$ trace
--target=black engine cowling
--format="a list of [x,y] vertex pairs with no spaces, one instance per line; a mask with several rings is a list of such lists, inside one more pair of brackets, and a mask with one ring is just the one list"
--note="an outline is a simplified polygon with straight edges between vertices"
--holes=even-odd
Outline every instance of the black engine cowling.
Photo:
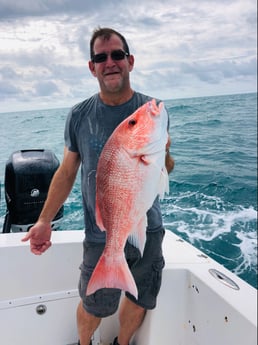
[[[5,196],[7,207],[7,211],[4,225],[3,232],[9,232],[28,231],[31,226],[36,222],[46,199],[50,183],[54,174],[59,166],[59,162],[53,151],[40,149],[38,150],[22,150],[12,153],[6,164],[5,173]],[[55,228],[57,223],[63,216],[63,205],[53,220],[52,227]]]

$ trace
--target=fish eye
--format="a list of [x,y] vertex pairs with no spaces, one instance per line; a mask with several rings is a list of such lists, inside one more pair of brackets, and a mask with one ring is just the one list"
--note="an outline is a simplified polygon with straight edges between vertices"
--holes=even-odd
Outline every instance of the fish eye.
[[128,122],[129,126],[133,126],[138,122],[134,119],[132,119]]

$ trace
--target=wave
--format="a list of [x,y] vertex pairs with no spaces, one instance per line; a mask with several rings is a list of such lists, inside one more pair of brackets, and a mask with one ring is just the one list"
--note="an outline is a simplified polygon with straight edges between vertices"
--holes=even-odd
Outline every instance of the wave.
[[[257,212],[252,207],[246,208],[241,207],[233,211],[224,210],[217,211],[209,209],[204,210],[194,207],[183,208],[175,205],[168,214],[165,213],[168,219],[173,213],[173,221],[165,221],[165,225],[177,230],[177,232],[184,233],[189,239],[193,243],[200,240],[208,242],[217,238],[222,234],[234,232],[237,233],[249,233],[249,229],[253,234],[252,225],[248,223],[256,222],[257,218]],[[213,197],[212,203],[215,203],[221,206],[221,202],[218,197],[216,201]],[[235,231],[234,228],[242,229],[242,231]]]
[[192,191],[182,192],[173,197],[169,196],[161,205],[164,222],[164,226],[201,250],[247,281],[254,286],[256,285],[257,251],[257,233],[253,230],[257,228],[257,210],[252,206],[245,207],[241,205],[234,204],[217,195],[208,195],[204,193]]
[[240,231],[236,233],[237,238],[240,240],[240,243],[235,245],[240,248],[242,256],[241,257],[241,263],[235,268],[234,272],[238,275],[245,274],[246,272],[247,271],[251,269],[257,265],[257,233],[253,231],[254,232],[249,232],[247,233],[243,231]]
[[212,131],[213,128],[221,126],[224,123],[220,120],[216,119],[209,119],[211,120],[195,121],[189,121],[185,123],[180,125],[181,129],[184,130],[189,128],[199,130],[200,132],[200,128],[204,128],[205,127],[209,128],[209,131]]
[[180,113],[196,113],[197,109],[192,106],[188,105],[174,105],[176,106],[172,106],[168,107],[168,110],[169,114],[173,114],[172,115],[179,112]]

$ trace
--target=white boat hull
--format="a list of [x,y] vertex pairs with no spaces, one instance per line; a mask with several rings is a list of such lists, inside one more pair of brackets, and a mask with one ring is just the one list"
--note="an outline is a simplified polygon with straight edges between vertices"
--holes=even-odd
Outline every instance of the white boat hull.
[[[201,252],[172,233],[167,230],[163,247],[166,263],[163,275],[163,281],[156,308],[148,312],[143,324],[133,340],[132,345],[155,345],[159,344],[176,345],[257,345],[257,291],[238,277]],[[76,344],[78,339],[76,324],[76,310],[79,300],[77,288],[82,251],[83,231],[66,231],[62,232],[53,232],[53,245],[46,253],[40,256],[31,255],[28,245],[19,241],[25,234],[1,234],[0,239],[0,344],[9,345],[19,344],[34,345],[61,345]],[[110,344],[117,334],[118,326],[118,318],[116,314],[111,317],[103,319],[102,323],[94,335],[93,344]],[[215,269],[217,273],[216,278],[210,273],[210,269]]]

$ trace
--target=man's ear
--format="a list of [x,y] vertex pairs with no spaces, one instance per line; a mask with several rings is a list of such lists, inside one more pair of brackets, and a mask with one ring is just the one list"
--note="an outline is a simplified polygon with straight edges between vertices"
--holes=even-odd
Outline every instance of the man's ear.
[[128,56],[129,68],[130,73],[133,69],[134,65],[134,56],[133,55],[130,55]]
[[94,77],[96,77],[95,66],[95,64],[90,60],[88,63],[89,70],[90,70]]

